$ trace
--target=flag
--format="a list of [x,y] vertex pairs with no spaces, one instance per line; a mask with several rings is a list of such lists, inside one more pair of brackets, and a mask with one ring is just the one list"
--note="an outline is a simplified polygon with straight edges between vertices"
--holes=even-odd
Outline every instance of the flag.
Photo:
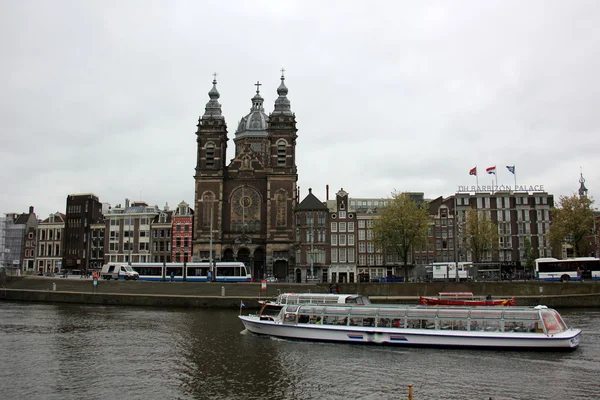
[[507,165],[506,167],[510,173],[511,172],[513,174],[515,174],[515,166],[513,165],[511,166]]
[[488,167],[486,170],[487,173],[490,174],[494,174],[495,176],[496,172],[496,166],[491,166],[493,167]]
[[477,168],[475,167],[471,169],[470,168],[469,175],[477,175]]
[[241,308],[245,308],[245,305],[243,301],[241,301]]

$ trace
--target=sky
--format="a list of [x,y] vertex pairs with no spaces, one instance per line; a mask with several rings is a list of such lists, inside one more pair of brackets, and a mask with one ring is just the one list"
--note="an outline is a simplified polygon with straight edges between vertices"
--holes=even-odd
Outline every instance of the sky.
[[[329,184],[331,199],[341,187],[353,197],[388,197],[394,192],[424,192],[426,199],[453,195],[461,186],[510,185],[538,186],[557,197],[577,192],[581,172],[592,198],[600,193],[599,121],[600,105],[600,2],[594,0],[560,1],[291,1],[84,1],[0,0],[0,180],[0,213],[26,212],[31,205],[41,219],[56,211],[64,212],[67,194],[92,193],[113,206],[125,202],[125,198],[173,208],[181,201],[194,204],[194,170],[196,163],[196,125],[205,108],[216,71],[223,113],[229,130],[228,160],[233,159],[235,130],[240,119],[249,113],[258,80],[267,114],[272,112],[283,67],[298,131],[296,158],[301,200],[310,189],[323,201]],[[497,175],[486,174],[485,169],[496,165]],[[515,165],[514,177],[505,166]],[[468,174],[476,166],[478,176]]]

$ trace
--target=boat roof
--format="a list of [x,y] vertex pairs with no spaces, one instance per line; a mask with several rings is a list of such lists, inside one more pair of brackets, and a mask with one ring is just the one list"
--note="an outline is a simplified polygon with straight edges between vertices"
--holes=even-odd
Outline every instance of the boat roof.
[[421,318],[451,318],[464,319],[468,318],[481,320],[492,319],[539,320],[540,311],[549,310],[555,313],[555,310],[550,309],[545,306],[527,307],[480,307],[458,306],[441,307],[437,306],[432,307],[424,306],[398,305],[376,306],[377,305],[360,306],[343,304],[333,305],[299,304],[294,305],[290,304],[284,306],[283,313],[287,312],[307,314],[322,314],[356,316],[374,316],[394,318],[394,317]]
[[371,304],[367,296],[356,294],[343,294],[321,293],[290,293],[283,293],[277,296],[275,303],[302,304],[338,304],[349,303],[348,300],[359,299],[363,300],[367,304]]

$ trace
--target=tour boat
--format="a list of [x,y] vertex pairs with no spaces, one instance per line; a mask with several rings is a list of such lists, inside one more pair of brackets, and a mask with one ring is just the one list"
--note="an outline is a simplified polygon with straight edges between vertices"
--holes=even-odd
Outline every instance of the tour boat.
[[440,307],[387,305],[383,306],[315,305],[288,304],[283,307],[277,316],[255,315],[239,316],[247,330],[253,333],[289,339],[408,346],[466,347],[479,348],[509,348],[529,350],[556,350],[577,348],[580,342],[581,329],[568,328],[558,312],[545,306],[527,307]]
[[490,296],[485,297],[483,296],[475,296],[470,292],[440,292],[438,296],[434,297],[421,296],[419,304],[424,305],[460,306],[516,306],[516,298],[513,297],[509,298],[498,298],[494,299]]
[[263,307],[261,311],[279,311],[284,306],[288,304],[311,304],[332,305],[341,304],[364,305],[369,305],[371,303],[368,297],[356,294],[341,294],[319,293],[281,293],[274,299],[258,301]]

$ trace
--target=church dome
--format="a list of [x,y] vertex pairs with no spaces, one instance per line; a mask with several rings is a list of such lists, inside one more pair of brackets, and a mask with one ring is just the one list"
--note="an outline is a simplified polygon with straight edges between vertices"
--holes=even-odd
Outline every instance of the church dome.
[[263,104],[264,100],[260,94],[259,89],[260,83],[257,82],[257,88],[256,95],[251,99],[252,103],[252,106],[249,114],[242,118],[235,133],[236,137],[253,136],[267,136],[267,132],[268,117],[264,110]]

